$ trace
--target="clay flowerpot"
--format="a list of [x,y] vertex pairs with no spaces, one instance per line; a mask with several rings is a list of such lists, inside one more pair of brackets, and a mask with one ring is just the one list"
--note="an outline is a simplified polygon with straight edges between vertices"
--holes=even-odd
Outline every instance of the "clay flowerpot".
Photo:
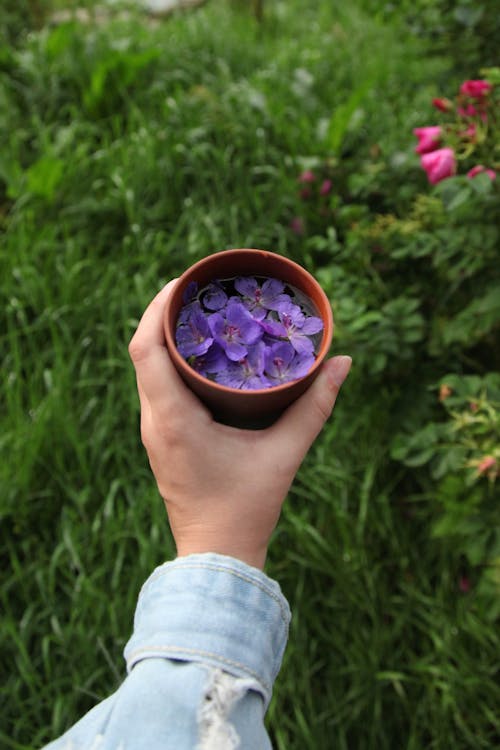
[[[235,426],[253,429],[268,426],[279,416],[281,412],[304,392],[316,377],[331,345],[334,326],[330,303],[317,281],[301,266],[283,256],[258,249],[235,249],[216,253],[203,259],[185,271],[176,284],[166,306],[164,318],[164,327],[167,347],[174,366],[189,387],[209,409],[217,421]],[[177,320],[184,303],[183,296],[187,286],[195,281],[199,289],[216,280],[229,279],[240,276],[268,277],[278,279],[300,291],[310,299],[324,325],[314,364],[306,375],[298,380],[259,390],[242,390],[225,386],[210,380],[196,372],[178,352],[175,341]]]

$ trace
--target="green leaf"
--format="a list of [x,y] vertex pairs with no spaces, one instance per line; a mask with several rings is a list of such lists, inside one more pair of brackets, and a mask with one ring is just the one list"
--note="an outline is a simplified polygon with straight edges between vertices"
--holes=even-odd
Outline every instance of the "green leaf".
[[473,537],[477,535],[478,539],[484,530],[484,523],[475,515],[464,516],[453,511],[444,513],[432,526],[432,532],[435,537],[443,538],[448,537]]
[[374,80],[370,77],[359,86],[353,90],[345,102],[336,107],[329,124],[327,138],[328,143],[334,155],[338,155],[341,149],[342,143],[351,123],[352,117],[369,91],[373,88]]
[[110,50],[105,58],[98,61],[91,75],[90,83],[83,95],[83,103],[89,111],[96,112],[107,102],[114,97],[123,95],[127,89],[137,81],[141,72],[147,68],[152,62],[158,58],[159,52],[153,48],[140,52]]
[[406,435],[400,434],[394,439],[391,445],[391,457],[396,460],[400,461],[406,465],[414,467],[423,465],[433,459],[436,454],[438,440],[443,428],[439,425],[431,423],[426,426],[422,429],[411,435]]
[[464,205],[470,200],[470,189],[467,187],[457,192],[447,205],[447,209],[451,212]]
[[481,172],[474,177],[471,181],[471,186],[475,192],[481,195],[485,195],[491,193],[493,189],[493,182],[486,172]]
[[483,16],[484,11],[481,6],[475,7],[460,5],[453,10],[453,15],[456,20],[464,26],[470,29],[477,25]]
[[490,289],[483,293],[481,297],[472,301],[465,309],[445,326],[442,336],[444,344],[448,346],[452,343],[458,342],[471,344],[479,340],[497,327],[500,319],[500,284],[494,284]]
[[464,544],[464,553],[472,566],[486,564],[488,557],[488,538],[490,534],[489,530],[485,530],[483,529],[481,533],[476,530],[468,536],[466,541]]
[[43,156],[30,167],[26,173],[27,187],[28,191],[51,202],[60,183],[64,174],[65,164],[64,160],[47,155]]
[[447,450],[440,453],[433,468],[433,476],[438,480],[448,473],[457,471],[463,469],[467,452],[460,446],[450,446]]
[[78,23],[70,21],[55,27],[47,36],[45,42],[45,51],[47,56],[50,60],[54,60],[63,55],[74,42],[78,35]]

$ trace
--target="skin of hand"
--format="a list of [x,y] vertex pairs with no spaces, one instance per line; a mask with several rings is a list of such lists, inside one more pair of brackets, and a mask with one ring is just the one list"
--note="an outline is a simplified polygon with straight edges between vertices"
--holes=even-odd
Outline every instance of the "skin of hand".
[[263,430],[243,430],[216,423],[207,409],[183,382],[170,360],[163,333],[163,314],[167,298],[177,280],[173,279],[161,290],[147,308],[129,345],[129,353],[135,368],[141,408],[141,435],[159,491],[164,501],[179,557],[194,553],[214,552],[231,556],[262,569],[265,562],[268,544],[279,517],[282,505],[295,475],[308,450],[332,412],[339,390],[351,367],[351,357],[338,356],[326,361],[313,384],[272,426]]

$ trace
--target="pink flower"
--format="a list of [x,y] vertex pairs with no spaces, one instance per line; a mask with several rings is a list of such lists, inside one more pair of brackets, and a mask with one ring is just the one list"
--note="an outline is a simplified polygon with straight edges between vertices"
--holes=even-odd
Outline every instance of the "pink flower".
[[445,98],[432,98],[432,105],[442,112],[446,112],[452,109],[453,105],[451,101]]
[[480,111],[473,105],[469,103],[464,107],[458,107],[457,112],[461,117],[468,118],[479,116],[484,123],[488,122],[488,116],[483,106]]
[[310,170],[305,170],[307,171],[302,172],[298,178],[299,183],[311,183],[315,181],[316,177],[314,173]]
[[332,181],[328,179],[324,180],[321,186],[319,191],[320,195],[325,196],[329,194],[332,188]]
[[472,98],[481,98],[490,92],[492,88],[492,86],[488,81],[484,80],[468,80],[461,84],[460,93],[464,95],[468,96]]
[[463,107],[458,107],[457,110],[458,114],[463,117],[472,117],[477,115],[478,113],[477,109],[471,104],[467,104],[465,108]]
[[455,174],[456,170],[456,163],[454,151],[450,147],[445,147],[432,152],[421,155],[421,166],[426,172],[430,183],[435,184]]
[[304,234],[305,230],[304,223],[301,217],[295,216],[290,222],[290,229],[296,234],[300,236]]
[[460,132],[459,135],[461,138],[465,138],[475,142],[476,138],[477,130],[475,124],[470,124],[467,128],[466,130]]
[[413,130],[414,135],[416,136],[419,142],[415,150],[416,153],[423,154],[433,151],[438,147],[440,140],[442,131],[440,126],[429,126],[427,127],[417,128]]
[[479,475],[484,474],[496,465],[496,460],[493,456],[489,455],[483,458],[479,463],[477,469]]
[[307,186],[306,186],[299,191],[299,197],[303,200],[307,200],[311,197],[312,193],[311,188]]
[[459,579],[458,584],[459,588],[462,593],[467,593],[470,591],[471,587],[470,579],[466,576],[461,576]]
[[474,178],[477,175],[484,172],[489,176],[492,181],[496,178],[496,173],[493,169],[486,168],[482,165],[477,165],[470,169],[467,173],[467,177],[470,179]]

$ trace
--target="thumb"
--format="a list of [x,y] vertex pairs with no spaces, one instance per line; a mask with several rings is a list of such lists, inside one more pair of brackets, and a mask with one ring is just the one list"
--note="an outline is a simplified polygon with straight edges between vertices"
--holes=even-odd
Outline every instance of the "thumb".
[[276,423],[268,430],[276,442],[281,441],[285,450],[289,453],[294,450],[300,463],[332,412],[339,391],[350,370],[352,362],[351,357],[342,355],[333,358],[325,362],[317,378],[304,394],[288,408]]

